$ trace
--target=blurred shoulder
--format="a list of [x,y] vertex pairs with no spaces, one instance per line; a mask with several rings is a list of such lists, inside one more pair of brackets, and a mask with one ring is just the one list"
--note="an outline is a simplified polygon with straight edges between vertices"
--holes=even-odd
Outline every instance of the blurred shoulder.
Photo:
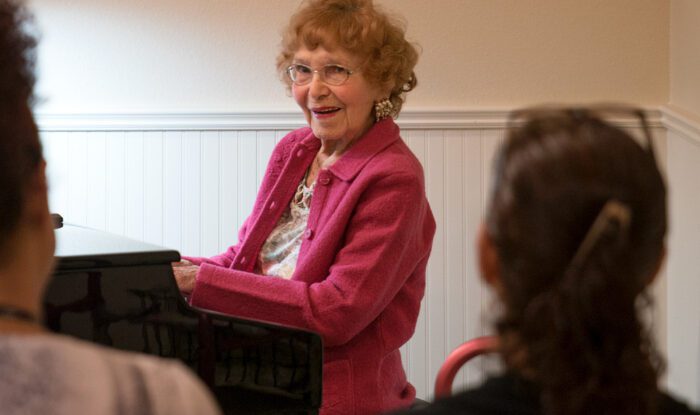
[[4,363],[0,358],[0,371],[14,373],[11,388],[4,388],[7,393],[22,394],[29,384],[42,389],[44,399],[25,402],[19,412],[10,411],[5,413],[38,413],[43,408],[51,408],[51,413],[91,413],[116,414],[120,413],[181,414],[191,413],[218,414],[218,409],[210,393],[191,371],[178,361],[113,349],[61,335],[47,334],[48,335],[4,338],[0,339],[0,350],[8,359]]
[[487,379],[482,385],[446,398],[440,399],[424,408],[402,413],[406,415],[425,415],[429,414],[436,415],[497,415],[501,414],[524,415],[537,415],[541,413],[537,395],[533,391],[531,385],[522,382],[510,376],[498,376]]
[[189,368],[177,360],[111,349],[91,344],[83,344],[82,347],[92,349],[95,355],[104,359],[109,372],[113,375],[122,399],[133,403],[135,407],[140,407],[145,401],[153,414],[218,414],[219,410],[210,392]]

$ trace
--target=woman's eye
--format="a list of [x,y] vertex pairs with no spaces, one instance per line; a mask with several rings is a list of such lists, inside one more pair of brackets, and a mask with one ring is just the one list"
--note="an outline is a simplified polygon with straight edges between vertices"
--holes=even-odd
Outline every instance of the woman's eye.
[[341,74],[343,74],[347,72],[347,69],[341,66],[335,65],[331,65],[326,68],[326,69],[328,73]]
[[308,67],[304,65],[295,65],[294,68],[295,71],[302,74],[307,74],[311,73],[311,68]]

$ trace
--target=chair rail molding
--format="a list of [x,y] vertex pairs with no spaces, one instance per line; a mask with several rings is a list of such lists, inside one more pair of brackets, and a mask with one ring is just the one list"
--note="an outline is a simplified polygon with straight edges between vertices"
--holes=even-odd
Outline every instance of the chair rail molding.
[[693,116],[685,115],[683,110],[671,105],[667,105],[660,108],[661,118],[662,124],[669,130],[674,131],[687,138],[695,142],[700,144],[700,120],[695,120],[691,118]]
[[[306,122],[302,114],[295,110],[246,112],[151,112],[75,113],[37,112],[36,119],[41,132],[115,131],[234,131],[289,130],[305,126]],[[510,109],[505,108],[485,109],[445,108],[430,108],[428,109],[405,109],[397,119],[397,123],[404,129],[437,130],[478,130],[501,129],[506,127]],[[646,108],[652,128],[660,126],[661,112],[655,108]],[[620,126],[634,126],[633,120],[615,120]]]

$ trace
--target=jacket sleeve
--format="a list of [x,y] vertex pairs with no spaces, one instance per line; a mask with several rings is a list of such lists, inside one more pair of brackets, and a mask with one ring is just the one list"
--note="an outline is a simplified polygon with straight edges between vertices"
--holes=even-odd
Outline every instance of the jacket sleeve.
[[344,244],[337,253],[327,277],[320,282],[311,284],[278,278],[267,278],[246,272],[216,267],[206,263],[202,263],[191,299],[193,305],[208,308],[243,317],[276,322],[318,332],[327,346],[343,344],[350,340],[377,318],[391,301],[402,301],[417,314],[424,287],[424,279],[413,285],[414,295],[397,295],[419,264],[429,253],[435,226],[426,201],[421,178],[412,174],[393,174],[381,178],[366,189],[358,201],[346,229]]
[[187,260],[196,265],[208,264],[214,266],[228,268],[235,258],[242,242],[246,238],[248,227],[248,223],[251,217],[248,217],[239,230],[238,237],[238,242],[234,245],[230,247],[224,252],[218,255],[211,257],[198,257],[182,256],[182,258]]

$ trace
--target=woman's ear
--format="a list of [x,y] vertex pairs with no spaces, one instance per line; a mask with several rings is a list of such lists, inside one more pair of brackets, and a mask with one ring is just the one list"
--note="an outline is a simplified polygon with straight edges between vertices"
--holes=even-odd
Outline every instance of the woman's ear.
[[487,231],[486,226],[483,222],[479,230],[477,241],[477,251],[479,262],[479,268],[481,277],[485,283],[498,292],[500,292],[502,285],[501,281],[500,268],[498,254],[492,240]]
[[387,82],[384,84],[380,84],[376,87],[375,92],[375,102],[379,102],[390,97],[393,87],[393,83],[391,82]]

